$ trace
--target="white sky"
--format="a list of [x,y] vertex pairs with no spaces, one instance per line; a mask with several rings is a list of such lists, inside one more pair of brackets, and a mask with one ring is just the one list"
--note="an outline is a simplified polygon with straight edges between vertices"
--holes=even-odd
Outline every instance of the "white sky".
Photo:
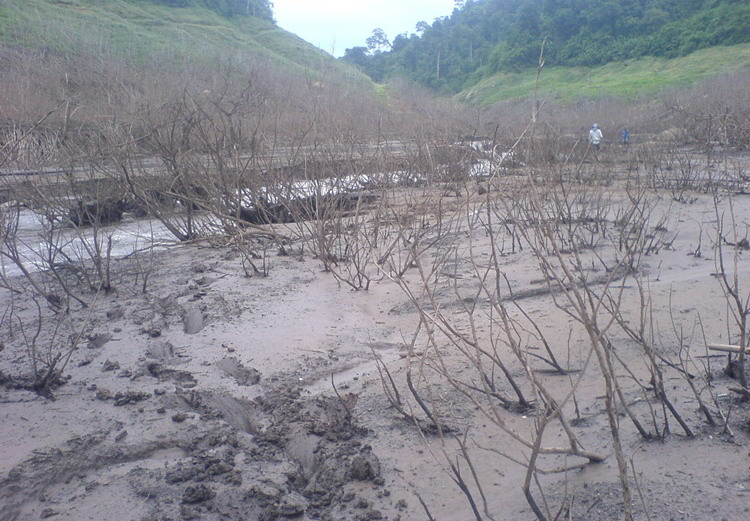
[[456,0],[274,0],[274,15],[278,25],[335,56],[341,56],[347,48],[366,45],[365,41],[375,28],[382,28],[391,41],[398,34],[415,32],[415,24],[420,21],[425,21],[431,24],[436,17],[451,15]]

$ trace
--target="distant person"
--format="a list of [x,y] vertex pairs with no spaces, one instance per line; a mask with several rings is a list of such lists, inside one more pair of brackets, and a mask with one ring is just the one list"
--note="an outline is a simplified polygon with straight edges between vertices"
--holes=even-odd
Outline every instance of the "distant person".
[[628,128],[624,128],[622,132],[622,144],[624,145],[628,145],[629,143],[629,131],[626,129]]
[[589,141],[594,147],[596,151],[599,151],[601,143],[603,140],[603,135],[600,129],[599,130],[598,124],[594,123],[589,133]]

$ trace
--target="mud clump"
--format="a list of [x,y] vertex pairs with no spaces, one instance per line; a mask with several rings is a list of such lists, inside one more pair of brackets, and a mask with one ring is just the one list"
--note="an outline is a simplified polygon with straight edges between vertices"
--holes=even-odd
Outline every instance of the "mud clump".
[[234,458],[237,453],[236,449],[230,446],[212,447],[208,452],[199,452],[186,461],[180,463],[165,473],[164,478],[166,482],[170,484],[183,483],[191,481],[217,480],[230,485],[241,485],[243,480],[241,475],[236,471]]
[[145,367],[150,375],[157,378],[161,381],[171,380],[180,384],[184,387],[193,387],[198,384],[195,378],[190,372],[165,367],[161,364],[157,363],[150,363]]
[[360,481],[376,480],[380,475],[380,463],[377,457],[373,454],[370,446],[364,446],[357,455],[353,456],[350,462],[350,475],[352,479]]
[[215,492],[210,488],[203,484],[198,484],[198,485],[186,487],[185,491],[182,496],[182,503],[187,504],[193,504],[202,503],[215,497]]
[[[357,425],[351,414],[351,406],[357,401],[353,399],[348,400],[349,406],[337,398],[321,396],[311,399],[302,398],[300,388],[283,387],[255,400],[255,404],[266,417],[265,427],[258,433],[258,440],[266,446],[289,457],[297,470],[289,475],[286,484],[290,491],[298,494],[307,501],[303,512],[311,517],[333,518],[332,511],[351,501],[351,497],[347,497],[347,485],[353,481],[374,481],[380,474],[380,463],[368,445],[363,443],[369,431]],[[300,502],[295,502],[293,509],[279,498],[267,507],[268,520],[278,516],[298,515]],[[355,516],[342,517],[350,519]]]
[[112,361],[108,359],[107,359],[102,366],[102,372],[106,372],[113,371],[119,369],[120,369],[120,363],[117,361]]
[[293,492],[286,495],[271,507],[266,514],[266,518],[271,519],[275,519],[280,517],[285,518],[293,518],[302,516],[310,505],[306,498],[297,492]]
[[[307,398],[299,387],[282,385],[251,401],[220,394],[192,392],[183,394],[184,403],[191,406],[204,419],[220,419],[237,429],[251,434],[254,447],[246,453],[246,462],[252,465],[263,463],[263,476],[251,477],[245,471],[239,476],[246,484],[244,501],[257,507],[260,521],[306,516],[316,519],[347,520],[361,517],[361,509],[355,509],[357,495],[350,487],[355,482],[371,482],[375,488],[382,484],[379,459],[365,442],[369,432],[356,424],[351,413],[357,396],[339,398],[322,396]],[[164,476],[168,483],[183,483],[221,479],[231,482],[234,462],[226,458],[213,461],[204,457],[173,468]],[[269,461],[274,463],[275,472],[268,470]],[[217,501],[224,496],[217,493]],[[362,484],[355,487],[361,492]]]
[[101,401],[113,401],[113,406],[122,406],[146,400],[152,396],[151,393],[143,391],[129,391],[113,393],[106,389],[99,389],[96,393],[96,398]]
[[135,403],[145,400],[151,397],[151,394],[147,392],[137,391],[130,391],[123,393],[119,392],[114,395],[114,406],[123,406],[128,404]]

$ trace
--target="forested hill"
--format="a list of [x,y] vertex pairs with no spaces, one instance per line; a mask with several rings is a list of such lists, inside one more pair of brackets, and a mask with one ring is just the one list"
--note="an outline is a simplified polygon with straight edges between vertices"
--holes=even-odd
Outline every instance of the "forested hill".
[[484,78],[500,72],[511,72],[537,66],[542,41],[547,40],[545,55],[547,65],[592,66],[644,56],[678,57],[706,47],[750,42],[750,2],[741,0],[458,0],[451,16],[436,19],[431,25],[420,21],[414,33],[397,35],[392,41],[381,31],[375,30],[365,46],[348,49],[342,60],[356,65],[375,80],[381,82],[393,76],[403,76],[438,91],[449,93],[467,88]]

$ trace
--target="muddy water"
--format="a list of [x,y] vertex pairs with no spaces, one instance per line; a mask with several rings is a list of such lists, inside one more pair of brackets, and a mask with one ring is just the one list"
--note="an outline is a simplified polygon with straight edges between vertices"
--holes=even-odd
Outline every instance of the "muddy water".
[[[18,216],[18,225],[15,235],[15,245],[24,266],[30,272],[40,271],[48,268],[50,261],[61,264],[91,261],[91,252],[98,245],[102,252],[106,252],[107,245],[111,239],[111,258],[122,258],[144,249],[163,248],[178,241],[158,219],[152,218],[137,219],[129,217],[118,223],[102,226],[97,231],[90,227],[73,227],[56,229],[52,236],[48,235],[49,225],[45,217],[29,209],[22,209]],[[376,174],[299,181],[294,183],[285,190],[263,190],[270,203],[277,202],[276,194],[284,192],[286,198],[303,198],[317,195],[321,196],[361,190],[373,186],[394,186],[407,182],[411,183],[421,180],[403,171],[395,171]],[[495,170],[492,161],[484,159],[471,166],[469,177],[481,178],[491,176]],[[0,268],[7,277],[21,275],[21,270],[11,261],[0,255]],[[473,147],[480,151],[479,144],[471,143]],[[251,207],[253,202],[246,201]],[[55,252],[52,256],[50,250]]]
[[[47,234],[48,225],[44,217],[28,209],[20,210],[15,238],[15,243],[20,257],[26,269],[32,272],[48,268],[50,258],[60,264],[90,260],[91,256],[88,252],[98,243],[104,252],[111,237],[112,242],[111,257],[116,258],[124,257],[143,249],[164,247],[177,241],[174,237],[159,220],[151,218],[141,219],[126,218],[121,222],[112,225],[102,226],[97,230],[91,227],[69,228],[59,228],[50,238]],[[7,276],[21,275],[21,270],[4,256],[0,256],[0,267]],[[56,252],[51,255],[50,249]]]

